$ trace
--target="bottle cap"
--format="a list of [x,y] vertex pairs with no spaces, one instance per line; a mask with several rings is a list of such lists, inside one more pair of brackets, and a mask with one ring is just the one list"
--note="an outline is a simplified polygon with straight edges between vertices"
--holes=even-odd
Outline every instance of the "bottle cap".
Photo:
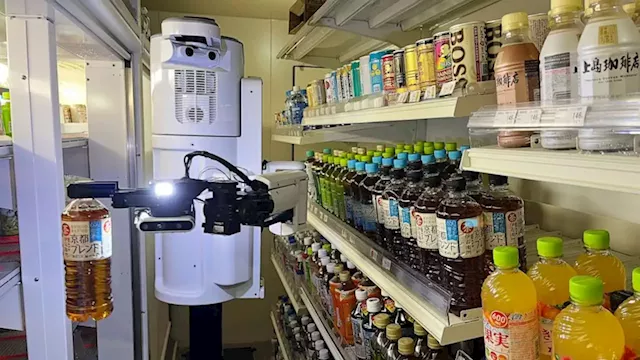
[[348,259],[347,258],[344,254],[340,254],[340,261],[343,263],[347,263]]
[[348,160],[347,159],[341,158],[339,162],[341,167],[347,167],[348,163]]
[[507,269],[514,268],[518,266],[519,256],[517,248],[512,246],[497,246],[493,251],[493,259],[494,263],[498,268]]
[[393,154],[395,153],[394,149],[395,150],[394,148],[390,147],[386,147],[384,151],[386,153]]
[[424,141],[417,141],[416,140],[415,145],[418,145],[423,146],[424,145]]
[[[311,338],[313,342],[314,340],[314,346],[316,342],[320,340],[320,341],[322,340],[321,335],[319,331],[315,330],[311,333]],[[315,329],[317,328],[315,324],[310,324],[310,326],[313,325]]]
[[397,143],[396,145],[396,149],[404,149],[404,143]]
[[637,267],[633,270],[632,275],[632,286],[635,292],[640,292],[640,267]]
[[367,152],[366,150],[366,155],[372,157],[374,156],[375,151],[373,150],[368,150]]
[[421,156],[421,160],[423,164],[424,165],[428,164],[433,163],[435,162],[435,158],[433,155],[427,154],[429,155],[423,155]]
[[318,351],[325,348],[325,344],[323,340],[316,340],[314,344],[316,351]]
[[365,156],[361,156],[361,161],[365,163],[370,163],[371,161],[371,156],[367,155],[363,155]]
[[357,301],[360,302],[365,301],[367,300],[368,294],[366,290],[362,289],[357,289],[355,292],[355,296]]
[[413,146],[411,145],[404,145],[404,147],[403,148],[405,152],[409,152],[413,151]]
[[467,150],[470,149],[470,146],[466,145],[461,145],[459,149],[462,153],[463,152]]
[[437,350],[442,348],[441,344],[438,342],[436,338],[429,334],[427,336],[427,344],[428,348],[432,349]]
[[352,147],[351,150],[352,153],[356,154],[358,151],[358,147]]
[[383,159],[385,158],[389,158],[393,159],[395,155],[394,153],[385,153],[382,155]]
[[376,146],[376,150],[377,152],[381,152],[381,153],[385,151],[385,146],[381,144],[377,145]]
[[349,170],[350,169],[355,169],[356,160],[348,160],[347,165]]
[[300,333],[302,330],[300,326],[296,326],[298,327],[293,328],[293,334],[300,334]]
[[328,253],[326,249],[322,248],[321,247],[318,251],[318,257],[321,259],[328,256]]
[[10,100],[11,99],[10,96],[10,92],[2,92],[2,99],[6,100]]
[[415,161],[420,161],[420,154],[416,153],[413,153],[408,155],[408,161],[412,162]]
[[383,158],[382,161],[382,166],[387,166],[385,167],[393,166],[393,158]]
[[317,329],[317,327],[315,323],[309,323],[306,327],[308,333],[313,335],[313,334]]
[[408,337],[404,337],[398,340],[398,352],[403,355],[412,355],[414,352],[414,348],[415,344],[413,339]]
[[537,247],[538,255],[543,257],[550,258],[557,258],[563,256],[563,240],[558,237],[541,237],[537,239]]
[[357,162],[361,161],[361,159],[362,155],[356,154],[355,153],[354,158],[356,161]]
[[341,282],[346,282],[350,280],[351,276],[350,272],[345,270],[339,273],[339,277]]
[[389,314],[383,313],[374,316],[373,321],[375,326],[380,329],[385,329],[385,328],[390,322],[390,318]]
[[405,161],[401,159],[397,159],[393,160],[393,167],[396,169],[404,169],[405,167]]
[[579,11],[583,9],[583,5],[581,0],[551,0],[550,7],[551,9],[549,15],[552,16],[570,12]]
[[331,262],[329,262],[328,264],[327,262],[326,268],[328,273],[334,273],[335,271],[336,264]]
[[462,155],[463,154],[459,151],[455,150],[451,151],[448,154],[449,159],[454,160],[460,160]]
[[364,171],[365,169],[365,162],[359,161],[358,163],[357,161],[355,167],[356,171]]
[[508,179],[506,176],[491,174],[489,174],[489,184],[495,186],[499,186],[508,184]]
[[356,268],[354,264],[351,262],[347,260],[346,262],[347,264],[347,268],[350,269],[354,269]]
[[434,143],[435,142],[430,141],[426,141],[423,143],[423,147],[425,148],[429,147],[433,148],[435,146]]
[[376,313],[381,311],[382,309],[382,304],[379,298],[370,298],[366,300],[367,310],[368,312],[372,313]]
[[300,333],[296,333],[298,334],[295,334],[295,340],[298,341],[302,341],[302,335]]
[[437,150],[443,150],[445,145],[445,143],[443,142],[434,142],[433,145],[434,149]]
[[322,162],[325,163],[328,161],[328,155],[322,155]]
[[[291,305],[287,304],[285,304],[284,307],[284,312],[286,313],[290,311],[291,307]],[[288,321],[295,320],[295,316],[294,319],[291,319]],[[287,301],[286,299],[285,301]]]
[[414,325],[414,334],[417,336],[424,336],[429,334],[426,331],[419,323],[415,322]]
[[578,275],[580,276],[575,276],[570,279],[569,289],[571,300],[580,305],[584,305],[588,306],[593,305],[598,305],[603,303],[604,295],[604,289],[602,280],[593,276]]
[[332,155],[328,155],[327,158],[327,162],[331,164],[333,164],[334,160],[334,157]]
[[323,249],[327,251],[327,253],[330,253],[332,249],[331,244],[329,243],[324,243],[322,246]]
[[341,264],[336,264],[334,270],[335,274],[338,274],[344,270],[344,266]]
[[330,358],[328,349],[321,349],[318,354],[318,358],[322,360],[326,360]]
[[408,158],[408,153],[406,152],[402,152],[397,155],[397,159],[403,160],[407,160]]
[[502,31],[505,32],[511,31],[515,29],[527,29],[529,26],[528,18],[528,14],[524,12],[516,12],[507,14],[502,17]]
[[398,340],[402,335],[402,333],[400,325],[395,323],[393,324],[389,324],[386,328],[386,337],[390,340]]
[[305,154],[306,154],[307,158],[308,157],[314,156],[314,151],[312,150],[307,150]]
[[457,147],[457,143],[455,142],[448,142],[446,143],[445,144],[445,150],[450,152],[452,151],[456,151]]
[[365,155],[366,153],[366,148],[358,148],[358,154],[361,155]]
[[347,153],[347,159],[349,160],[353,160],[355,158],[353,153]]
[[438,150],[434,150],[434,155],[435,159],[445,159],[446,157],[446,150],[442,149],[436,149]]
[[610,239],[609,231],[597,229],[592,230],[588,230],[584,231],[583,235],[583,239],[585,246],[591,249],[598,250],[604,250],[609,249]]
[[369,174],[375,174],[378,170],[378,165],[375,163],[369,163],[365,165],[366,171]]
[[433,155],[435,150],[433,146],[425,146],[423,149],[423,154],[426,155]]
[[297,320],[293,320],[289,322],[289,327],[293,329],[297,327],[298,327],[298,323]]
[[396,148],[395,151],[394,150],[396,156],[404,152],[404,149],[400,148]]
[[416,143],[415,145],[414,143],[413,149],[415,153],[422,153],[424,146],[422,144]]
[[372,158],[372,162],[375,164],[376,164],[380,165],[382,162],[382,157],[381,155],[379,156],[375,156]]
[[326,267],[327,266],[328,266],[330,262],[330,258],[327,256],[323,256],[325,257],[321,257],[321,265]]
[[304,237],[303,242],[304,245],[307,246],[312,246],[313,242],[313,241],[312,237],[311,237],[307,236],[309,237]]

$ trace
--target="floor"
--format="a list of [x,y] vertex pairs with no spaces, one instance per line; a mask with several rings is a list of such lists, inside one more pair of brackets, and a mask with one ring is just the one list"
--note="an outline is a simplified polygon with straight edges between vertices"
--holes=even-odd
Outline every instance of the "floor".
[[[229,347],[225,347],[224,352],[224,359],[241,360],[269,360],[273,359],[273,347],[271,342],[258,342],[260,343],[242,344],[235,344]],[[182,354],[177,359],[184,360],[190,360],[188,352],[188,349],[183,349],[178,353]]]

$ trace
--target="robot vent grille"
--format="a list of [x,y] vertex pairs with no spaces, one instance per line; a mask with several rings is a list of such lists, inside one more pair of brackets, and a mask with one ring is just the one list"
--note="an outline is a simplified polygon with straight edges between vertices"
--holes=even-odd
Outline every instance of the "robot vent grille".
[[202,70],[174,70],[174,77],[175,101],[175,116],[179,123],[199,123],[206,121],[210,124],[216,120],[217,110],[217,76],[215,72]]

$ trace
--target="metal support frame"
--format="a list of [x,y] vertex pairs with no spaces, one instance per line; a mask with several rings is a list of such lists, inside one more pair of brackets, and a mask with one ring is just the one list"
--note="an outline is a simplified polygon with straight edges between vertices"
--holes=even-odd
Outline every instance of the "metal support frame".
[[31,359],[46,360],[71,360],[73,356],[71,324],[65,313],[64,268],[61,247],[61,215],[64,205],[63,164],[59,110],[56,45],[54,22],[54,11],[50,2],[43,0],[13,0],[6,2],[8,53],[12,99],[12,118],[20,120],[14,122],[13,132],[16,187],[19,212],[26,215],[19,217],[21,234],[22,275],[28,352]]

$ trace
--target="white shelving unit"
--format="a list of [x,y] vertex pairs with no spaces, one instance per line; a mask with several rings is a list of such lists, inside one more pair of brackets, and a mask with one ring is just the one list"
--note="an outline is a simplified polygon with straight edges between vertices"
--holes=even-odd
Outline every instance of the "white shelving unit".
[[295,285],[291,284],[289,280],[286,276],[279,262],[275,257],[275,255],[271,255],[271,261],[283,285],[291,303],[297,314],[301,310],[305,309],[305,306],[299,302],[300,297],[299,293],[296,289]]
[[[393,122],[378,122],[380,123],[359,124],[329,127],[307,130],[302,130],[302,126],[294,127],[283,127],[275,129],[271,139],[275,141],[297,145],[308,145],[339,141],[358,142],[399,141],[413,137],[417,129],[416,122],[391,123]],[[393,126],[393,131],[389,131],[389,126]]]
[[280,350],[284,359],[285,360],[294,360],[294,359],[290,352],[290,348],[285,337],[277,323],[275,316],[271,311],[270,316],[272,323],[273,328],[279,345]]
[[497,174],[525,179],[544,181],[594,188],[640,194],[640,160],[634,156],[590,154],[582,154],[575,150],[558,151],[535,148],[506,149],[493,146],[489,147],[472,148],[464,152],[461,164],[463,169],[484,173]]
[[309,210],[307,214],[307,221],[365,274],[402,306],[408,313],[442,344],[446,345],[476,338],[483,336],[483,327],[480,308],[466,312],[465,320],[448,313],[448,298],[446,292],[436,286],[423,282],[403,266],[384,256],[384,252],[371,241],[351,227],[330,214],[320,206],[314,203],[309,203]]

